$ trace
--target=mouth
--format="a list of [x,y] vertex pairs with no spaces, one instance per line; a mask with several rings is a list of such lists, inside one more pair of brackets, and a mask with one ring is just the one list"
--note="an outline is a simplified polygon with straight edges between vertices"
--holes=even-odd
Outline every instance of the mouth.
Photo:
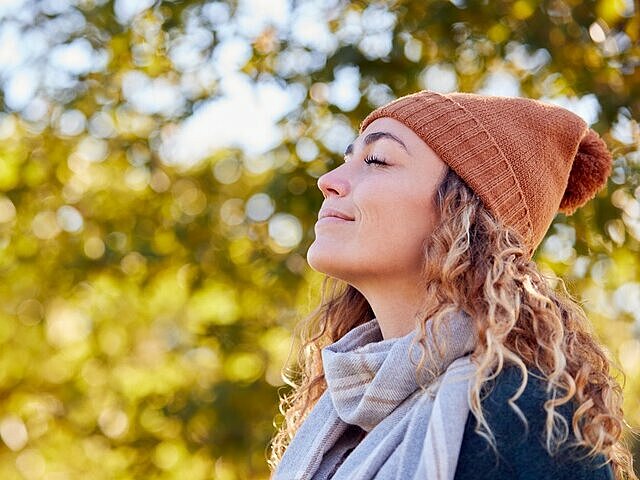
[[335,216],[324,216],[317,221],[316,224],[323,223],[344,222],[352,222],[353,220],[343,218]]
[[320,221],[325,218],[330,218],[339,219],[345,221],[351,221],[355,220],[344,212],[337,209],[326,206],[324,206],[320,211],[318,216]]

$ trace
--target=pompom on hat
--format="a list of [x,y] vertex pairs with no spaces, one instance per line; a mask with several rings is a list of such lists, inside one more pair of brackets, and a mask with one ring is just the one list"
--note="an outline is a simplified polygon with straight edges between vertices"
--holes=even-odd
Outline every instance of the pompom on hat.
[[359,130],[360,135],[373,120],[383,117],[394,118],[410,128],[454,170],[481,199],[486,207],[500,220],[517,231],[529,248],[529,259],[540,244],[558,211],[570,215],[591,199],[605,186],[612,169],[612,156],[602,138],[581,117],[562,107],[527,98],[486,95],[458,92],[443,94],[428,90],[423,90],[396,99],[372,111],[362,120]]

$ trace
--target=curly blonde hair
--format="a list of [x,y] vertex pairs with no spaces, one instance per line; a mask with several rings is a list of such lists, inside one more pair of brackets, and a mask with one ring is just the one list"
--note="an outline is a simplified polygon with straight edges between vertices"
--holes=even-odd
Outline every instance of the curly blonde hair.
[[[622,439],[625,427],[632,428],[624,421],[622,389],[610,373],[611,363],[624,374],[596,338],[586,315],[559,277],[563,291],[556,291],[547,278],[527,256],[528,249],[518,233],[496,219],[479,198],[450,167],[434,195],[433,203],[442,220],[424,243],[424,306],[417,321],[421,334],[418,338],[423,353],[417,370],[422,367],[427,351],[424,347],[425,321],[432,321],[435,333],[453,310],[463,309],[473,319],[479,341],[471,357],[478,370],[471,388],[471,409],[477,421],[475,431],[486,438],[495,451],[495,438],[482,412],[481,395],[489,381],[495,378],[506,364],[516,365],[523,373],[523,383],[509,403],[527,423],[514,401],[523,392],[527,382],[527,367],[533,367],[543,374],[550,397],[544,405],[546,413],[546,449],[552,454],[567,437],[567,422],[554,408],[572,401],[576,404],[572,425],[575,441],[570,445],[588,447],[587,456],[596,457],[601,453],[612,466],[615,478],[638,480],[633,469],[633,457]],[[338,340],[349,331],[374,317],[371,306],[358,290],[340,280],[325,275],[322,283],[320,305],[295,327],[294,336],[300,340],[297,360],[302,371],[283,369],[282,378],[293,390],[280,398],[279,411],[285,418],[270,444],[270,457],[267,462],[273,473],[295,433],[327,386],[324,376],[321,353],[323,347]],[[558,435],[555,418],[565,425],[564,435]]]

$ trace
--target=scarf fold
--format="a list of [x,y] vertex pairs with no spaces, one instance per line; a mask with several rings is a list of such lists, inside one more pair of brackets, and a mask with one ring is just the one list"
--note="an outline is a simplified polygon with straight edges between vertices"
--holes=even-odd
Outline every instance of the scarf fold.
[[[458,311],[447,319],[447,325],[438,333],[445,338],[446,349],[441,356],[437,351],[431,322],[427,322],[425,344],[432,357],[427,356],[416,379],[416,368],[420,355],[419,344],[410,345],[419,332],[417,327],[407,335],[384,340],[376,318],[356,327],[321,351],[327,387],[296,432],[274,473],[273,480],[335,480],[402,479],[453,480],[468,411],[468,381],[475,373],[475,366],[471,363],[469,353],[474,350],[477,340],[472,320],[464,311]],[[335,471],[327,462],[336,462],[336,452],[349,425],[356,425],[369,433],[352,451]],[[331,449],[333,454],[324,456]]]

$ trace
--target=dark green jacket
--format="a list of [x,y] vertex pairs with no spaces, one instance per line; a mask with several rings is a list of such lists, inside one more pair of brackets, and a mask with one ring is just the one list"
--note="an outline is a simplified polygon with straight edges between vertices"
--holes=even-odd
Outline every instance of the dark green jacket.
[[[595,460],[576,459],[571,456],[571,452],[563,442],[560,452],[552,458],[546,450],[544,440],[544,433],[546,414],[543,405],[547,398],[543,381],[530,375],[524,392],[515,402],[527,419],[530,433],[526,436],[524,423],[508,404],[507,399],[514,395],[522,380],[522,374],[517,367],[510,365],[499,374],[492,392],[483,401],[483,412],[495,436],[500,458],[497,458],[487,440],[474,432],[476,418],[470,411],[466,424],[454,480],[512,479],[523,480],[614,480],[613,471],[609,464],[599,468]],[[567,404],[555,408],[565,418],[569,427],[569,440],[575,439],[571,431],[571,419],[574,407]],[[597,460],[604,464],[604,456],[600,455]],[[587,449],[579,451],[584,455]]]

